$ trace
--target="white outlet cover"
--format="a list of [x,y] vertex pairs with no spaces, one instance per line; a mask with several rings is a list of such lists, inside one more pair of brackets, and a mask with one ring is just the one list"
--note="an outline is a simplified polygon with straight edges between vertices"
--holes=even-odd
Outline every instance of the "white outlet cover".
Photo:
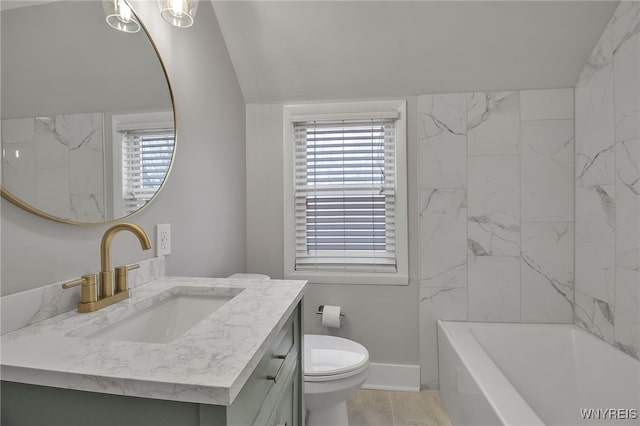
[[171,229],[170,224],[156,224],[156,256],[168,255],[171,254]]

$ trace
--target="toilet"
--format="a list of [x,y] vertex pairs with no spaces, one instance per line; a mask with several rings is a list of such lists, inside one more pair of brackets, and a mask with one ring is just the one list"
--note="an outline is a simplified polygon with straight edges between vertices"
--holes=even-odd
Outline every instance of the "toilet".
[[[367,380],[369,364],[369,351],[362,345],[352,340],[333,336],[308,334],[303,337],[303,348],[304,394],[306,410],[306,426],[349,426],[348,420],[346,402],[359,387]],[[228,278],[237,279],[251,279],[266,280],[270,279],[267,275],[257,274],[233,274]]]
[[307,411],[306,426],[348,426],[346,402],[356,390],[360,388],[367,378],[369,365],[369,355],[367,349],[359,343],[343,338],[324,335],[304,335],[304,355],[303,359],[305,404]]

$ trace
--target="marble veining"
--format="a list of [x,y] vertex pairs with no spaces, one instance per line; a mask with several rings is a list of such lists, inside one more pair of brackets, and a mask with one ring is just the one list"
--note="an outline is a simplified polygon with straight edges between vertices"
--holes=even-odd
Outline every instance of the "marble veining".
[[466,136],[466,94],[454,94],[452,95],[426,95],[418,97],[418,113],[420,161],[422,165],[420,172],[420,188],[465,188],[467,179],[466,152],[467,147]]
[[621,1],[620,4],[614,13],[611,23],[613,27],[613,50],[614,54],[617,53],[618,49],[634,36],[640,33],[640,9],[638,1]]
[[467,139],[469,155],[517,155],[519,150],[519,125],[520,103],[520,92],[516,91],[506,92],[475,92],[467,95]]
[[582,72],[576,88],[576,198],[575,323],[635,358],[640,359],[640,214],[640,1],[621,1]]
[[466,220],[467,216],[466,201],[466,191],[462,189],[435,189],[421,191],[421,202],[422,208],[420,216],[421,224],[421,285],[431,287],[466,287],[467,275]]
[[469,157],[468,222],[468,235],[470,255],[515,256],[520,255],[520,187],[519,158],[515,156],[483,156],[483,157]]
[[620,142],[638,138],[640,137],[640,77],[640,34],[635,34],[619,47],[614,56],[614,93],[615,141]]
[[576,88],[583,86],[590,78],[600,70],[608,65],[611,65],[613,60],[613,31],[611,22],[605,29],[598,42],[592,51],[588,59],[579,76]]
[[615,170],[614,141],[615,136],[614,121],[614,107],[613,66],[610,64],[600,69],[588,79],[581,82],[576,88],[576,140],[580,142],[576,144],[575,173],[578,186],[613,183]]
[[[417,129],[420,153],[418,160],[420,199],[415,213],[420,227],[420,276],[419,309],[421,385],[430,388],[438,387],[436,355],[436,320],[445,318],[453,320],[564,323],[573,323],[574,280],[573,271],[574,245],[574,117],[574,88],[425,95],[418,96],[418,118]],[[582,181],[602,185],[590,174],[600,163],[596,160]],[[609,48],[609,69],[613,75],[612,52]],[[613,112],[613,90],[611,86],[609,104]],[[599,140],[594,140],[594,149],[600,149]]]
[[595,298],[585,294],[577,290],[575,293],[575,324],[588,331],[609,343],[613,343],[614,339],[614,309],[612,303]]
[[3,165],[2,170],[3,186],[24,201],[43,211],[62,218],[79,221],[100,222],[105,220],[104,126],[102,113],[78,113],[2,120]]
[[615,327],[614,328],[614,345],[626,353],[640,360],[640,315],[638,311],[638,306],[640,306],[640,271],[618,267],[616,270],[616,296],[614,310]]
[[576,268],[576,283],[581,292],[599,300],[609,303],[613,302],[615,291],[615,217],[614,185],[601,185],[589,187],[577,187],[576,192],[576,240],[575,244]]
[[541,323],[573,323],[573,307],[574,293],[573,270],[574,240],[573,223],[564,222],[554,223],[524,223],[522,227],[521,286],[522,321]]
[[616,192],[615,197],[616,211],[616,233],[615,238],[616,266],[640,272],[640,139],[616,143]]
[[[66,289],[61,288],[61,284],[75,278],[71,277],[67,280],[6,296],[0,297],[1,313],[1,335],[64,313],[75,310],[80,299],[80,288]],[[137,262],[141,268],[128,272],[128,288],[135,288],[151,281],[159,279],[165,276],[165,256],[161,256]]]
[[70,217],[81,222],[98,222],[103,221],[106,216],[104,201],[104,195],[101,193],[94,193],[96,194],[78,195],[71,194],[70,199]]
[[[5,380],[88,391],[198,403],[230,405],[302,297],[306,281],[271,281],[168,277],[135,288],[130,299],[89,314],[67,313],[6,334],[2,336],[2,375]],[[153,302],[169,296],[176,287],[187,287],[196,292],[238,295],[172,342],[165,344],[140,343],[80,337],[149,306]]]
[[611,22],[606,28],[597,44],[594,48],[587,63],[583,69],[575,88],[576,134],[576,148],[575,169],[577,184],[581,186],[613,183],[614,179],[614,114],[614,81],[613,58],[613,31]]

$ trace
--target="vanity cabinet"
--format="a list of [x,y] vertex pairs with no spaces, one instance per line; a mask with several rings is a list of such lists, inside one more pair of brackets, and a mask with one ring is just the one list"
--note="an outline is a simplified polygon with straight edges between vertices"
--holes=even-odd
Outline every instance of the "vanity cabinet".
[[286,386],[278,404],[272,413],[271,417],[267,423],[268,426],[291,426],[297,424],[295,420],[298,414],[296,402],[296,392],[301,383],[292,379]]
[[0,423],[15,426],[171,426],[303,426],[304,411],[303,406],[302,345],[301,302],[277,333],[276,337],[231,405],[223,406],[97,393],[3,381],[0,395],[2,404]]
[[[301,417],[302,384],[303,380],[301,366],[301,349],[302,345],[301,320],[295,320],[301,315],[299,306],[292,316],[280,330],[270,349],[263,357],[244,386],[242,390],[228,410],[228,425],[253,425],[257,426],[270,425],[285,425],[279,422],[281,417],[286,417],[285,403],[294,397],[292,405],[295,410],[288,421],[287,426],[302,425],[302,421],[292,421]],[[296,392],[291,391],[295,388]]]

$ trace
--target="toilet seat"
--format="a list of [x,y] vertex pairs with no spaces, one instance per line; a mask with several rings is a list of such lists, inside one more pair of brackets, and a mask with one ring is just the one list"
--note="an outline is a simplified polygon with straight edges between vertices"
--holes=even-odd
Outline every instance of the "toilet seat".
[[359,343],[339,337],[323,335],[304,335],[304,356],[303,360],[304,380],[310,382],[319,382],[324,381],[337,380],[357,375],[368,368],[369,355],[367,349]]

